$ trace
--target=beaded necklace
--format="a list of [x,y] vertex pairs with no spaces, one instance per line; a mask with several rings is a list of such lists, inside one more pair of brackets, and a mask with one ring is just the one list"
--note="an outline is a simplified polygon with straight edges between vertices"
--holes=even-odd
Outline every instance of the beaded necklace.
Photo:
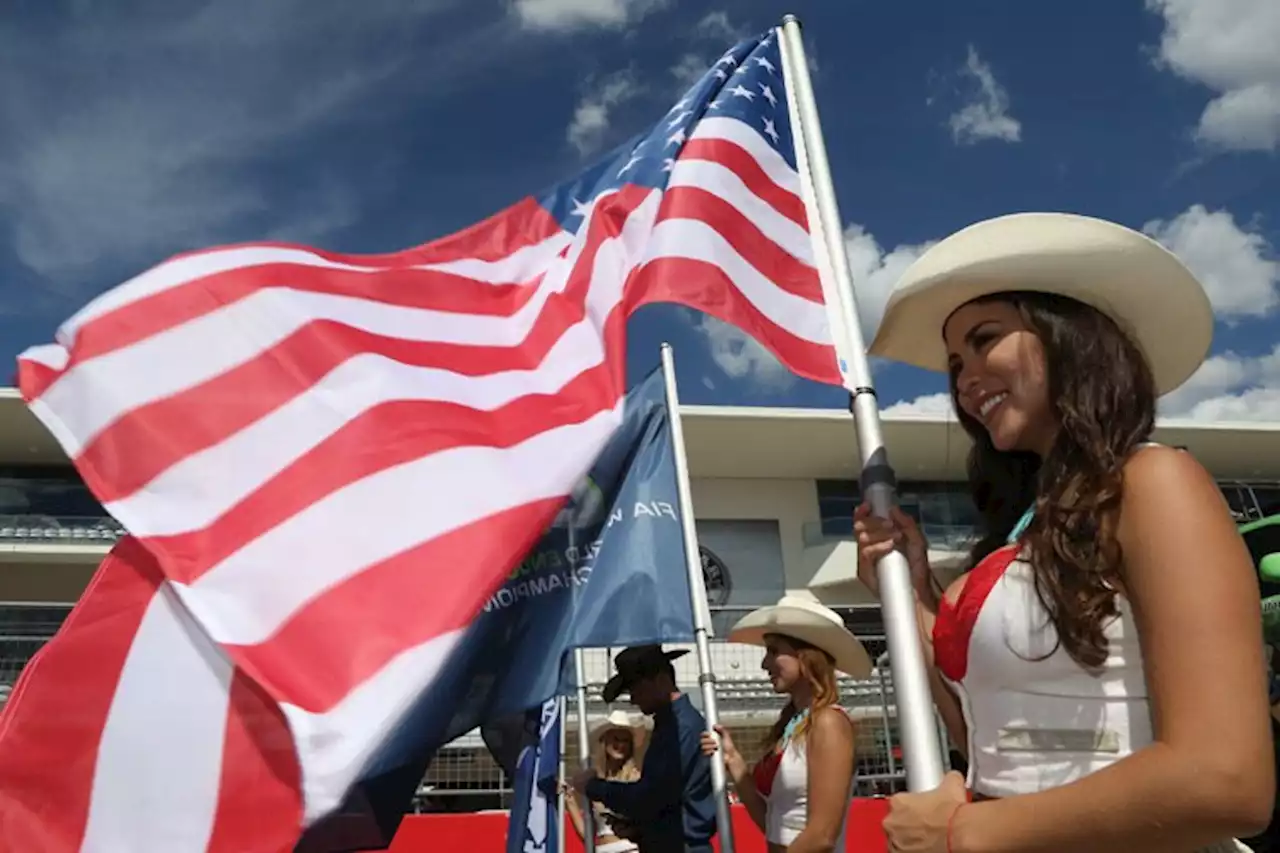
[[807,708],[792,717],[785,727],[779,742],[778,751],[784,752],[790,741],[801,722],[807,718],[809,714],[809,709]]

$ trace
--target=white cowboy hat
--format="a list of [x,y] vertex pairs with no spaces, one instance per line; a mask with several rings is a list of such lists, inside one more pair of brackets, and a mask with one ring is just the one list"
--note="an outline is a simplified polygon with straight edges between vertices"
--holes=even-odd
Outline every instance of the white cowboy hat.
[[615,729],[624,729],[632,731],[634,735],[637,731],[644,732],[648,729],[646,718],[640,717],[635,717],[622,710],[616,710],[611,711],[605,719],[594,726],[591,731],[591,741],[599,741],[606,732]]
[[754,610],[740,619],[731,630],[728,637],[728,641],[760,646],[766,645],[765,636],[771,634],[783,635],[803,641],[824,651],[834,659],[836,668],[850,676],[861,678],[869,676],[872,670],[872,662],[862,645],[845,626],[842,618],[836,613],[818,602],[794,596],[784,596],[776,604]]
[[1065,213],[1020,213],[979,222],[951,235],[928,250],[906,270],[893,289],[870,352],[878,356],[939,372],[947,371],[947,354],[941,337],[944,323],[956,309],[975,298],[1007,291],[1039,291],[1063,295],[1093,306],[1115,320],[1143,351],[1153,371],[1158,394],[1168,393],[1186,381],[1205,359],[1212,341],[1214,316],[1204,288],[1186,266],[1161,245],[1141,233],[1105,220]]
[[642,761],[644,751],[646,747],[649,730],[648,720],[643,717],[635,717],[622,710],[612,710],[605,719],[594,726],[590,732],[591,753],[598,763],[599,756],[602,751],[602,739],[606,732],[618,729],[628,730],[631,734],[633,745],[633,759],[638,766]]

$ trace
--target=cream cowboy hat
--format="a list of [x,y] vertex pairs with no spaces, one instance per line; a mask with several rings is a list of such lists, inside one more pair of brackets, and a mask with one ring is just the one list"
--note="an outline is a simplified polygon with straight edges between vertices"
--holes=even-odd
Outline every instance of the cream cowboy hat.
[[784,596],[777,604],[760,608],[749,613],[735,624],[727,637],[730,642],[764,646],[766,635],[775,634],[795,638],[823,650],[834,659],[836,668],[850,676],[860,678],[869,676],[872,670],[872,662],[862,645],[845,626],[842,618],[832,610],[817,602],[800,597]]
[[621,710],[614,710],[609,713],[608,717],[593,727],[590,734],[591,741],[596,742],[602,739],[605,733],[611,730],[622,729],[630,731],[634,738],[642,737],[649,730],[644,718],[634,718],[626,712]]
[[1065,213],[1019,213],[979,222],[951,235],[922,254],[895,284],[870,352],[875,355],[942,373],[947,370],[947,354],[941,337],[944,323],[956,309],[975,298],[1006,291],[1022,290],[1056,293],[1091,305],[1116,321],[1143,351],[1153,371],[1158,393],[1166,394],[1184,383],[1204,361],[1212,341],[1214,317],[1205,289],[1185,265],[1159,243],[1129,228],[1099,219]]
[[594,766],[603,766],[603,737],[608,731],[622,729],[630,732],[632,737],[632,760],[638,767],[642,764],[645,751],[648,745],[649,727],[647,719],[643,717],[634,717],[623,710],[612,710],[607,718],[593,727],[590,733],[590,754]]

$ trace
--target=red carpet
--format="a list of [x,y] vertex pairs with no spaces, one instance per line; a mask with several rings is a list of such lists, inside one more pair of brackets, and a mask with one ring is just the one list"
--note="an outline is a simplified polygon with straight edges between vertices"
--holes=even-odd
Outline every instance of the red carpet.
[[[504,850],[508,820],[507,812],[484,812],[471,814],[449,814],[406,816],[391,848],[392,853],[497,853]],[[886,845],[879,826],[887,810],[887,801],[882,799],[857,799],[852,804],[846,834],[846,850],[850,853],[885,853]],[[762,834],[740,806],[734,806],[735,853],[765,853],[766,845]],[[571,827],[567,827],[567,853],[582,853],[583,847]]]

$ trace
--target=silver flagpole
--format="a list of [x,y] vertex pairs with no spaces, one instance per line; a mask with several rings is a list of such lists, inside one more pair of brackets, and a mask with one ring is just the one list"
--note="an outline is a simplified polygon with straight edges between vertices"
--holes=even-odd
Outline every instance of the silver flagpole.
[[[587,768],[591,766],[590,743],[590,733],[588,728],[587,690],[585,682],[585,662],[583,649],[576,647],[573,651],[577,691],[576,695],[577,715],[577,738],[580,760],[580,767]],[[595,853],[595,824],[594,809],[588,801],[583,812],[583,841],[585,853]]]
[[[850,408],[854,418],[861,461],[863,492],[875,515],[886,519],[896,502],[896,481],[882,437],[878,407],[858,316],[854,285],[841,237],[842,227],[804,49],[799,20],[792,14],[782,18],[780,45],[800,176],[811,223],[820,267],[825,259],[830,276],[824,276],[824,294],[843,371],[852,390]],[[895,551],[881,560],[876,566],[908,786],[911,791],[931,790],[941,783],[944,770],[934,719],[932,698],[916,621],[915,600],[905,556]]]
[[566,782],[566,766],[565,757],[566,735],[565,716],[566,706],[565,697],[561,696],[557,698],[558,704],[559,738],[560,752],[559,775],[560,782],[557,799],[557,814],[558,828],[556,833],[557,841],[556,845],[558,853],[566,853],[567,847],[567,842],[565,830],[565,797],[564,786]]
[[[714,728],[718,721],[715,681],[709,646],[710,613],[703,579],[684,441],[672,347],[664,342],[660,348],[666,399],[677,478],[677,501],[686,554],[687,570],[704,717],[709,728]],[[733,831],[727,791],[726,772],[722,756],[718,750],[710,762],[713,793],[716,804],[718,836],[722,853],[734,853]]]

